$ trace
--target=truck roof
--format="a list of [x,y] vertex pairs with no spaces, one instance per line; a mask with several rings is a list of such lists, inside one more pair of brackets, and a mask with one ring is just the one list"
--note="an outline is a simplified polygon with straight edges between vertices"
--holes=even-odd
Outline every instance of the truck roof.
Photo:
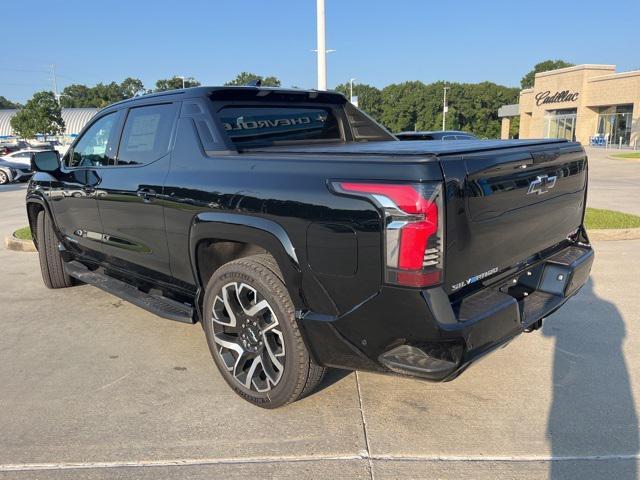
[[359,154],[380,155],[428,155],[435,156],[468,153],[501,149],[554,144],[568,144],[567,139],[533,139],[525,140],[435,140],[404,142],[395,141],[358,142],[326,144],[318,145],[277,145],[254,148],[246,151],[255,152],[262,151],[271,153],[326,154],[355,155]]
[[325,91],[297,89],[276,87],[236,86],[201,86],[182,89],[170,90],[142,95],[123,100],[110,105],[106,108],[131,102],[142,101],[159,97],[180,95],[184,98],[189,98],[205,96],[218,97],[225,100],[238,99],[254,96],[266,97],[272,95],[289,96],[321,103],[343,103],[347,100],[341,92],[333,91]]

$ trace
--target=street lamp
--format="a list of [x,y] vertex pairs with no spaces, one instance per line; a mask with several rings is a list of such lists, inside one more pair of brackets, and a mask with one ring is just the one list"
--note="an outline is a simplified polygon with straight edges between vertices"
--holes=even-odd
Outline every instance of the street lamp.
[[446,130],[445,129],[446,119],[446,114],[448,110],[447,101],[447,92],[449,88],[449,87],[445,86],[444,88],[443,95],[443,110],[442,127],[442,131]]
[[313,50],[317,53],[317,90],[327,90],[327,77],[326,54],[336,51],[332,49],[326,49],[325,24],[325,0],[317,0],[317,49]]
[[352,78],[349,80],[350,86],[350,100],[352,104],[353,102],[353,83],[356,79],[357,78]]
[[182,89],[185,89],[185,77],[183,76],[178,76],[175,78],[180,78],[182,81]]
[[325,26],[325,4],[324,0],[317,0],[317,76],[318,74],[317,86],[318,90],[326,90],[327,77],[326,66],[326,49]]

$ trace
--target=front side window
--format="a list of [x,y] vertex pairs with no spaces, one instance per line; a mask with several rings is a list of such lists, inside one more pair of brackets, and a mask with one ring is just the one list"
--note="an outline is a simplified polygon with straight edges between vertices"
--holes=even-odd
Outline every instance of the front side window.
[[220,112],[220,119],[225,131],[234,144],[241,146],[261,146],[279,143],[342,141],[342,134],[338,121],[332,109],[324,107],[271,107],[265,106],[249,107],[224,107]]
[[132,108],[129,112],[124,127],[118,155],[118,165],[143,165],[159,159],[168,153],[170,139],[175,117],[176,109],[175,104],[159,104]]
[[91,125],[65,157],[64,164],[68,167],[87,167],[115,165],[115,154],[117,143],[117,125],[121,112],[110,113],[102,117]]

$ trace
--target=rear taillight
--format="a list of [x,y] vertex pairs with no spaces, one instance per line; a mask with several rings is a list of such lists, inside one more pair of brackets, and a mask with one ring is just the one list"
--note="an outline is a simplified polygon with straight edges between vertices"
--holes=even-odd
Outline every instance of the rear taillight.
[[442,283],[444,263],[443,238],[444,225],[442,199],[442,188],[440,183],[411,184],[348,182],[334,182],[333,187],[337,192],[370,198],[384,213],[385,239],[386,282],[394,284],[417,287],[427,287]]

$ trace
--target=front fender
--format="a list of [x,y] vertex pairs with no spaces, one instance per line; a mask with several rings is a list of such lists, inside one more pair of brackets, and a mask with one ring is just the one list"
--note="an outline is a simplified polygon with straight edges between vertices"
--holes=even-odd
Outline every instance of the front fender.
[[262,248],[274,257],[283,275],[285,283],[296,309],[300,310],[305,308],[305,303],[301,295],[301,269],[295,249],[288,235],[282,226],[273,221],[263,218],[246,215],[211,212],[204,212],[195,216],[190,229],[189,242],[190,262],[201,293],[204,289],[197,263],[197,248],[200,241],[212,239],[254,244]]
[[34,244],[38,249],[38,243],[36,227],[37,219],[37,210],[30,208],[30,205],[37,205],[47,213],[51,219],[54,226],[54,231],[59,240],[62,241],[56,221],[49,203],[45,200],[41,194],[28,191],[25,203],[27,212],[27,216]]

